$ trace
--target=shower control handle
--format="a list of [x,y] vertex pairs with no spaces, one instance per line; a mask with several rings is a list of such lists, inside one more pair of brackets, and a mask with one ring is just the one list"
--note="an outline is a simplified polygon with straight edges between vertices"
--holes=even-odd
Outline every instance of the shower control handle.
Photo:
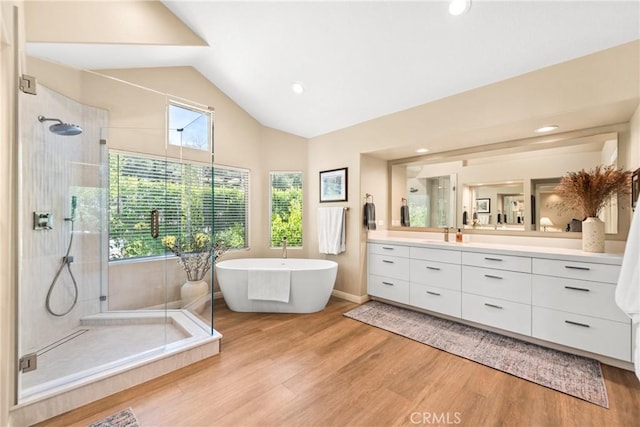
[[158,238],[159,234],[159,211],[156,209],[152,210],[151,209],[150,222],[150,229],[151,237],[155,239],[156,238]]

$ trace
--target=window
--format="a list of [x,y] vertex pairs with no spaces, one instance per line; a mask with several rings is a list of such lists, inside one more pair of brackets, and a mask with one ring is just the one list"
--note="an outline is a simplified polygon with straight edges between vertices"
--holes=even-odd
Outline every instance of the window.
[[281,246],[283,237],[286,237],[288,246],[295,247],[302,247],[302,172],[270,172],[270,179],[271,224],[271,246],[276,247]]
[[[109,156],[109,260],[126,259],[163,255],[165,251],[160,238],[150,237],[150,214],[153,209],[160,210],[160,237],[168,235],[187,235],[199,232],[209,233],[213,230],[216,239],[224,238],[227,245],[234,248],[246,247],[247,237],[247,190],[248,172],[155,158],[116,153],[111,152]],[[234,187],[227,183],[220,184],[222,177],[235,177],[239,184]],[[211,187],[212,177],[214,182],[214,193]]]
[[170,103],[168,113],[168,120],[169,130],[168,134],[169,140],[169,144],[184,147],[205,151],[211,151],[211,112],[196,109],[196,108]]
[[229,248],[248,248],[248,203],[249,171],[244,169],[216,166],[214,168],[214,231],[215,239],[224,241]]

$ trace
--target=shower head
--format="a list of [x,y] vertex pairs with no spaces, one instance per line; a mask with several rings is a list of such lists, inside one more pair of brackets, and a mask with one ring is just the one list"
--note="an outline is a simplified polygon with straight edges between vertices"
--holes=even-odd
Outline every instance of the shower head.
[[68,136],[82,134],[82,128],[78,125],[67,123],[63,123],[60,119],[52,118],[48,118],[41,115],[37,117],[40,122],[49,121],[55,121],[59,123],[54,124],[49,127],[50,131],[55,134]]

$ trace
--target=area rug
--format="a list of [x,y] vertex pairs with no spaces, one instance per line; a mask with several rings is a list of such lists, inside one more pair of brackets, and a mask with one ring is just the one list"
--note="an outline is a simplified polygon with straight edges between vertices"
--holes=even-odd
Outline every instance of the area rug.
[[131,407],[129,407],[117,413],[111,415],[99,421],[93,423],[88,426],[90,427],[139,427],[137,419]]
[[343,314],[348,317],[411,339],[430,346],[541,385],[607,408],[609,407],[608,398],[600,364],[595,360],[551,349],[452,321],[375,301],[371,301]]

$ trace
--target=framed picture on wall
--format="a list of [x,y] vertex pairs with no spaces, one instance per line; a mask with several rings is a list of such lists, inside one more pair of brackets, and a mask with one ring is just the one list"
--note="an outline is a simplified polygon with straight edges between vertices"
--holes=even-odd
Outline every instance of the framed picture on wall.
[[348,168],[340,168],[331,170],[321,171],[319,176],[320,180],[320,202],[329,202],[348,201]]
[[478,198],[480,199],[476,199],[476,212],[479,213],[489,213],[491,212],[490,205],[491,199],[489,198]]
[[632,207],[635,211],[640,193],[640,168],[633,172],[631,182]]

